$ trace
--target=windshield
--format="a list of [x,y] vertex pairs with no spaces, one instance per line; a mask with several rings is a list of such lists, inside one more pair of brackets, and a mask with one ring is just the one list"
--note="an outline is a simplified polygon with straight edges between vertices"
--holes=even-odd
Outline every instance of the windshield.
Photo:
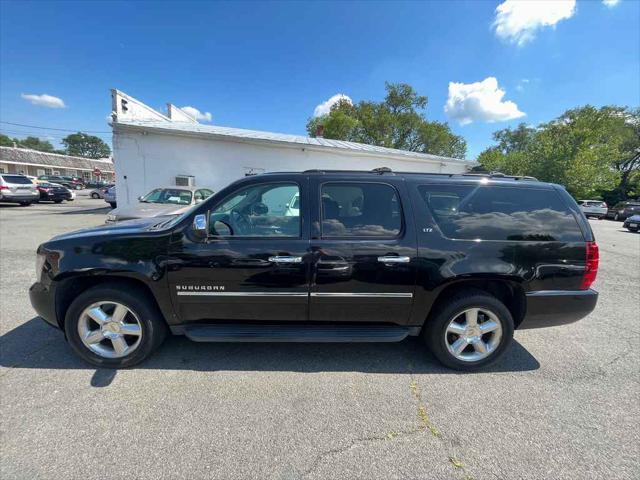
[[168,204],[189,205],[192,201],[192,192],[188,190],[178,189],[156,189],[143,196],[140,201],[146,203]]

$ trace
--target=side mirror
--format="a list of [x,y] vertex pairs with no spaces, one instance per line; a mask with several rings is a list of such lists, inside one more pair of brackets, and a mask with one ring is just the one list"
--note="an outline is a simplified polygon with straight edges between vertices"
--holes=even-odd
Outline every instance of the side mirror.
[[193,230],[198,237],[202,238],[206,237],[208,232],[207,223],[207,216],[204,214],[195,215],[192,226]]
[[141,201],[143,197],[144,196],[138,196],[137,199],[139,201]]

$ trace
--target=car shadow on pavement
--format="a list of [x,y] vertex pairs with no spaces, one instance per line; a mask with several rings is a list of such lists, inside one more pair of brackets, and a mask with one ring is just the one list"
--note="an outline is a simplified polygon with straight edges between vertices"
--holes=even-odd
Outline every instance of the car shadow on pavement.
[[107,213],[113,209],[109,205],[104,207],[85,209],[70,210],[59,213],[62,215],[77,215],[92,214],[96,214]]
[[[249,371],[340,372],[390,373],[403,374],[456,374],[460,373],[442,367],[426,349],[419,338],[413,337],[397,343],[357,343],[351,344],[325,343],[196,343],[182,337],[175,336],[168,338],[154,355],[133,369],[213,371]],[[0,365],[7,368],[48,369],[95,369],[75,356],[67,344],[61,331],[47,325],[39,317],[35,317],[0,337]],[[500,372],[524,372],[538,369],[541,364],[515,339],[511,347],[496,364],[477,373]],[[117,370],[98,368],[91,381],[92,386],[101,387],[109,385],[117,374]]]

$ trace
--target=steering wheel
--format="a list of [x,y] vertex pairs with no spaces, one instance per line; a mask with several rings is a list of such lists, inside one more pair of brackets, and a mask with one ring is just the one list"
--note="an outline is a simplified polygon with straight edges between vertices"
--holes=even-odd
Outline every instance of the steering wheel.
[[252,230],[252,224],[249,218],[245,215],[233,209],[229,216],[229,221],[231,229],[234,235],[238,235],[241,236],[251,234]]

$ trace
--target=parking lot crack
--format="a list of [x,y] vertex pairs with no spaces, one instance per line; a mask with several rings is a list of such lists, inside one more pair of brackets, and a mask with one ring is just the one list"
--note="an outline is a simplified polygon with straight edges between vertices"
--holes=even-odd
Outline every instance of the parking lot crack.
[[[429,431],[431,435],[441,442],[446,450],[450,451],[450,442],[447,442],[440,429],[435,425],[430,417],[422,392],[413,372],[413,363],[409,362],[410,389],[411,393],[415,400],[417,405],[417,414],[420,424],[418,428],[422,432]],[[450,452],[448,455],[448,461],[456,472],[462,473],[463,480],[474,480],[466,465],[457,454]]]
[[357,447],[373,443],[389,441],[396,439],[403,438],[421,433],[424,430],[421,428],[416,428],[403,431],[396,431],[390,432],[384,435],[372,436],[357,438],[350,441],[349,444],[339,447],[329,449],[317,455],[307,470],[303,471],[302,478],[305,478],[315,471],[320,464],[326,459],[330,457],[339,455]]

